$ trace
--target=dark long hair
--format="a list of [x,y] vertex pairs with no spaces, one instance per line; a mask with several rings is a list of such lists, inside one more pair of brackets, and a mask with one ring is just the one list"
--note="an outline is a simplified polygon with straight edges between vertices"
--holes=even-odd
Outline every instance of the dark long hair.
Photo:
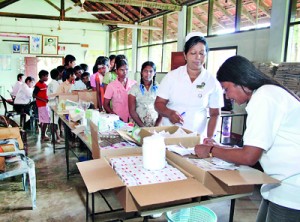
[[116,64],[116,69],[119,69],[121,66],[126,65],[128,66],[128,63],[126,59],[117,59],[119,60],[114,60],[116,61],[115,66]]
[[244,57],[240,56],[233,56],[228,59],[222,64],[217,73],[217,78],[219,82],[231,82],[242,87],[246,87],[253,91],[264,85],[274,85],[282,88],[289,93],[299,101],[300,99],[292,92],[287,88],[278,82],[274,79],[266,75],[256,68],[249,60]]
[[93,73],[99,72],[98,71],[98,65],[103,65],[108,66],[109,64],[109,58],[105,56],[99,56],[96,60],[94,65],[93,68]]
[[147,61],[143,63],[141,69],[141,74],[140,85],[140,89],[143,95],[144,95],[145,88],[144,83],[142,76],[142,73],[144,69],[148,66],[152,67],[155,73],[152,80],[152,89],[150,90],[155,91],[156,91],[157,88],[155,78],[156,80],[156,65],[151,61]]

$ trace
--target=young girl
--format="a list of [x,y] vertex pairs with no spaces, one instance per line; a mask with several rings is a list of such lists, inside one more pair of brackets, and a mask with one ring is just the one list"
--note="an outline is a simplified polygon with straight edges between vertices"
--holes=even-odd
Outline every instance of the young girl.
[[157,89],[157,85],[155,81],[156,73],[156,67],[154,63],[150,61],[146,61],[148,62],[143,63],[141,71],[141,83],[133,86],[129,92],[128,99],[129,109],[130,115],[137,125],[141,127],[148,126],[146,127],[157,126],[161,123],[161,117],[155,110],[154,106],[154,102],[156,97]]
[[104,102],[104,93],[105,91],[103,83],[103,79],[106,74],[109,70],[109,58],[104,56],[99,56],[97,59],[93,68],[93,73],[94,73],[90,78],[90,82],[91,86],[94,91],[97,91],[97,87],[99,86],[98,90],[99,92],[97,99],[99,106],[100,110],[102,110],[102,106]]
[[[116,67],[117,79],[114,81],[108,84],[104,95],[104,108],[107,113],[112,113],[118,115],[122,121],[127,122],[129,121],[128,97],[127,93],[136,82],[135,80],[131,80],[127,78],[128,72],[128,64],[126,60],[120,60],[116,62]],[[112,101],[112,109],[110,106],[110,101]]]

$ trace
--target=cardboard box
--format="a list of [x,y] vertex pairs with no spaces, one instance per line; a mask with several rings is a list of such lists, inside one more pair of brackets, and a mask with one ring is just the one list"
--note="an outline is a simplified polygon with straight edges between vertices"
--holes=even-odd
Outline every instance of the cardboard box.
[[22,140],[19,127],[1,127],[0,130],[0,138],[1,140],[8,139],[17,139],[17,140],[19,144],[19,149],[24,149],[24,145]]
[[206,187],[212,191],[214,195],[218,195],[235,194],[252,192],[254,188],[254,185],[262,184],[279,183],[279,181],[270,177],[264,173],[253,168],[246,166],[242,166],[237,170],[218,170],[206,171],[198,167],[187,160],[183,157],[179,155],[169,151],[167,151],[167,157],[179,166],[191,174]]
[[78,99],[81,100],[89,102],[92,102],[94,106],[95,109],[98,109],[99,105],[98,107],[97,94],[97,92],[95,91],[79,91],[77,92],[78,96]]
[[78,102],[79,98],[78,95],[74,95],[70,93],[71,94],[60,94],[59,97],[59,102],[62,100],[69,100],[74,102]]
[[[104,157],[108,155],[112,155],[116,153],[123,154],[133,154],[140,153],[140,147],[125,147],[117,149],[110,149],[104,150],[99,146],[98,127],[96,124],[91,121],[90,124],[90,129],[91,133],[90,137],[92,149],[91,148],[93,160],[94,159],[98,159]],[[87,138],[88,140],[90,139],[88,138]],[[119,150],[118,151],[118,152],[115,151]]]
[[[196,145],[194,144],[199,144],[200,142],[200,136],[198,135],[196,136],[183,137],[169,138],[165,138],[165,144],[168,145],[173,145],[177,144],[178,145],[180,144],[186,147],[192,147]],[[141,138],[141,142],[142,142],[144,137],[151,136],[153,135],[153,131],[159,132],[163,131],[163,130],[168,132],[171,134],[175,133],[179,128],[179,126],[160,126],[158,127],[145,127],[141,128],[139,135]],[[193,133],[192,131],[182,128],[186,133]]]
[[[108,189],[113,189],[118,199],[126,212],[133,212],[145,209],[151,209],[163,207],[181,203],[187,203],[191,202],[193,198],[210,195],[213,193],[185,171],[180,170],[187,176],[187,179],[178,181],[136,186],[126,187],[119,177],[111,167],[108,161],[110,157],[128,156],[124,149],[122,150],[115,150],[114,154],[106,156],[107,159],[103,158],[99,159],[77,163],[77,165],[89,192],[90,193]],[[173,165],[177,168],[171,161],[168,163]],[[140,156],[141,154],[141,148],[140,150]]]

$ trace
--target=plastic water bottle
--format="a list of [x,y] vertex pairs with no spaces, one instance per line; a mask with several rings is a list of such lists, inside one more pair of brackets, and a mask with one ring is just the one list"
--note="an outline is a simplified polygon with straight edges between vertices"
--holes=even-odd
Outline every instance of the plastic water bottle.
[[231,117],[225,117],[223,118],[222,131],[222,136],[225,137],[230,137],[231,125]]

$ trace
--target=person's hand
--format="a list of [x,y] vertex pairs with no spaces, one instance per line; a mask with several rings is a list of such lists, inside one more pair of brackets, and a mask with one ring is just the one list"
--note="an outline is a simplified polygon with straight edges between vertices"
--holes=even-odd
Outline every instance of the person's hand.
[[209,156],[209,152],[212,146],[211,145],[199,144],[200,145],[196,145],[195,148],[195,154],[198,156],[196,157],[203,158],[208,158]]
[[184,122],[184,121],[181,115],[177,112],[173,110],[172,110],[170,115],[169,118],[170,122],[173,124],[180,123],[178,124],[183,124]]
[[209,145],[213,145],[217,142],[212,138],[204,138],[203,143],[204,144]]

